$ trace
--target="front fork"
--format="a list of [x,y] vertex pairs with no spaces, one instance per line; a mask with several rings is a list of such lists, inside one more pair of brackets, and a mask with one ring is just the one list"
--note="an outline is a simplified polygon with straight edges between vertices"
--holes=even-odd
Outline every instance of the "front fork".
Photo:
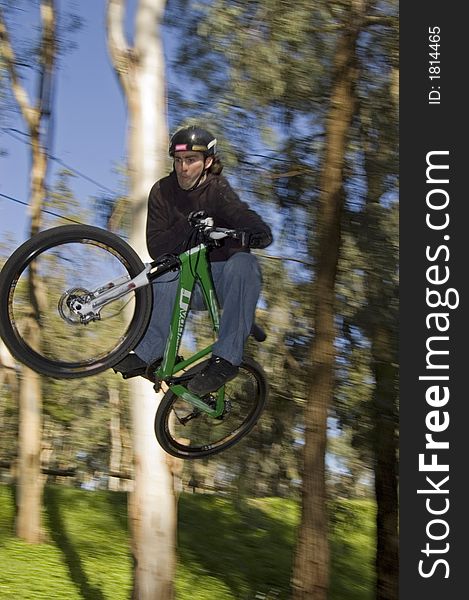
[[150,263],[145,263],[144,269],[133,278],[127,276],[123,276],[98,287],[94,290],[73,299],[68,305],[69,309],[78,316],[83,324],[87,324],[91,321],[99,320],[101,309],[106,305],[111,303],[140,288],[150,284],[155,278],[169,271],[178,269],[180,263],[178,257],[169,257],[159,261],[154,261]]
[[100,319],[100,312],[105,305],[109,304],[135,290],[149,284],[148,275],[152,269],[152,264],[146,264],[144,270],[131,280],[125,276],[109,282],[84,295],[74,298],[71,302],[67,303],[70,311],[79,316],[81,322],[84,324]]

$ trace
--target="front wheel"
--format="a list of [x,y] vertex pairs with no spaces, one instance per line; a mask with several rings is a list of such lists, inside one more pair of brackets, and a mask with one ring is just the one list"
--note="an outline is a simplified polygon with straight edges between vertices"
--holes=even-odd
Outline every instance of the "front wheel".
[[[253,359],[245,359],[240,366],[238,374],[234,379],[225,384],[225,411],[221,417],[214,418],[199,410],[171,391],[167,392],[161,401],[155,417],[155,433],[158,441],[165,451],[174,456],[185,459],[194,458],[201,458],[218,453],[234,445],[254,428],[266,404],[268,392],[267,380],[262,369]],[[195,374],[205,365],[203,363],[188,371],[186,375]],[[210,403],[210,394],[206,398]]]
[[143,271],[144,265],[130,245],[116,235],[103,229],[86,225],[64,225],[40,232],[20,246],[6,262],[0,274],[0,335],[13,356],[19,361],[42,375],[58,378],[77,378],[96,374],[111,367],[124,357],[138,342],[146,329],[151,311],[152,299],[151,285],[140,288],[104,306],[95,320],[83,323],[72,310],[73,302],[85,297],[93,291],[112,288],[115,282],[127,281]]

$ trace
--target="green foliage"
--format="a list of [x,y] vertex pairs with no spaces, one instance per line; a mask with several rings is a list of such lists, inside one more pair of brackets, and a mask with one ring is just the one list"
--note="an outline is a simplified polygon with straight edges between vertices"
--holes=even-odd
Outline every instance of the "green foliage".
[[[2,599],[20,600],[125,600],[129,598],[131,581],[131,561],[128,543],[126,495],[114,492],[88,492],[57,486],[46,486],[44,501],[45,542],[36,546],[23,543],[13,536],[14,502],[12,488],[0,484],[0,595]],[[277,592],[280,600],[289,598],[289,582],[296,527],[299,521],[299,508],[296,502],[274,498],[248,500],[239,505],[226,498],[213,495],[181,495],[179,506],[178,566],[176,577],[176,600],[253,600],[257,593]],[[330,504],[332,553],[332,571],[330,600],[372,600],[372,558],[374,538],[374,508],[369,502],[337,502]]]

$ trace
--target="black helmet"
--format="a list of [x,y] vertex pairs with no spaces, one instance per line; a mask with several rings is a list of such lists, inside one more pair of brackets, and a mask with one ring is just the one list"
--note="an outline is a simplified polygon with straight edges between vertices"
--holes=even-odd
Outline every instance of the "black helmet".
[[196,126],[189,126],[179,130],[172,136],[169,148],[169,155],[174,157],[174,153],[178,151],[191,151],[203,152],[205,156],[211,156],[215,155],[217,141],[215,137],[208,131]]

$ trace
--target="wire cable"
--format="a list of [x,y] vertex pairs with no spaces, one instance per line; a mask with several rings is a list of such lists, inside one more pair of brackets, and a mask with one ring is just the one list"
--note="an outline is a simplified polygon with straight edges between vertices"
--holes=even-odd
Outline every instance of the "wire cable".
[[[84,224],[84,223],[65,216],[59,214],[54,212],[47,209],[42,208],[41,211],[50,215],[78,224]],[[4,198],[15,203],[28,207],[30,206],[28,203],[2,193],[0,193],[0,197]]]
[[[103,190],[112,194],[115,194],[115,190],[113,190],[82,172],[77,169],[66,163],[61,159],[48,153],[47,158],[55,162],[56,162],[76,175],[82,178],[95,185]],[[24,144],[30,144],[19,136],[22,136],[27,138],[31,137],[26,133],[14,128],[1,127],[0,129],[12,138],[17,140]]]

